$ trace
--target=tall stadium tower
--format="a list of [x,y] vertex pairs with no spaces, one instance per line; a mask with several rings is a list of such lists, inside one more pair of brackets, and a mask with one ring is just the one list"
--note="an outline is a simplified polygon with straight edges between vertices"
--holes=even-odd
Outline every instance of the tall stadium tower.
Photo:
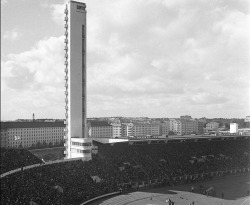
[[86,5],[87,4],[70,0],[66,5],[65,12],[65,74],[65,93],[66,97],[65,100],[66,104],[65,109],[66,109],[65,132],[64,142],[65,150],[64,154],[66,159],[75,158],[83,158],[87,160],[91,160],[91,153],[92,141],[88,137],[88,132],[86,118],[86,48]]

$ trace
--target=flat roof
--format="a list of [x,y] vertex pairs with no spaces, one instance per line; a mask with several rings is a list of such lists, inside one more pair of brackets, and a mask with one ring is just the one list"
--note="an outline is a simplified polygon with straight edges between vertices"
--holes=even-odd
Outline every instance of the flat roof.
[[109,126],[113,126],[108,123],[109,122],[103,121],[89,121],[86,123],[89,123],[91,127],[98,127]]
[[38,122],[36,121],[32,122],[34,121],[28,122],[17,122],[13,121],[15,122],[1,122],[1,129],[7,129],[24,128],[32,128],[49,127],[65,127],[65,125],[63,121],[47,122]]

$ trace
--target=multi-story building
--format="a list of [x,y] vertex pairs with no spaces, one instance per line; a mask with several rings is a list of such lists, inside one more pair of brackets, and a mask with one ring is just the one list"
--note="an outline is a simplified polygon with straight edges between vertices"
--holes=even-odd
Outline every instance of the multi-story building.
[[48,122],[32,121],[26,121],[20,122],[14,121],[12,122],[1,122],[1,147],[15,147],[13,148],[22,147],[26,148],[30,147],[35,146],[39,143],[43,144],[44,143],[53,145],[57,145],[62,144],[64,137],[64,128],[65,126],[63,121]]
[[161,123],[160,130],[160,135],[168,135],[170,130],[170,121],[163,121],[165,122]]
[[238,123],[230,123],[230,133],[233,134],[237,134],[238,132]]
[[86,118],[86,114],[87,110],[86,105],[86,5],[87,4],[70,0],[66,5],[65,12],[65,50],[65,91],[66,99],[65,97],[66,107],[65,105],[66,113],[66,118],[65,125],[66,123],[65,136],[65,158],[83,158],[86,160],[91,160],[91,139],[88,139],[88,133]]
[[105,121],[89,121],[88,124],[88,128],[89,138],[112,138],[113,136],[113,130],[112,125]]
[[160,124],[150,123],[151,124],[137,123],[133,123],[133,136],[137,137],[140,136],[159,136],[160,134]]
[[[195,134],[199,134],[199,131],[203,133],[203,123],[202,126],[202,131],[201,131],[201,127],[199,128],[199,122],[197,120],[193,120],[177,119],[170,119],[170,131],[172,131],[177,135],[186,135]],[[201,123],[200,125],[201,126]]]
[[121,124],[117,123],[111,123],[112,127],[113,138],[120,138],[121,136]]
[[203,134],[204,130],[204,123],[205,122],[198,120],[197,124],[198,122],[198,133],[196,134]]
[[244,120],[246,124],[245,126],[246,128],[250,128],[250,116],[246,116],[245,120]]
[[169,124],[170,122],[170,131],[171,131],[175,134],[180,134],[181,130],[180,132],[180,122],[181,124],[180,120],[174,119],[170,119]]
[[207,123],[206,126],[206,131],[209,131],[207,132],[212,131],[217,131],[219,127],[219,123],[215,122],[209,122],[211,123]]
[[122,123],[121,128],[121,136],[124,137],[128,137],[133,136],[133,123]]
[[181,124],[180,133],[178,134],[183,135],[198,134],[198,121],[194,120],[182,120],[181,118],[180,122],[181,120],[180,126]]

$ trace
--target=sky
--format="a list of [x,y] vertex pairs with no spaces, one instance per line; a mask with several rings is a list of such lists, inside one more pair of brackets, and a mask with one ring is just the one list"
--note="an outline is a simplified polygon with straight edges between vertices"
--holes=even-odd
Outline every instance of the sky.
[[[250,112],[250,1],[246,0],[121,0],[80,0],[86,3],[87,8],[87,117],[106,117],[113,116],[136,117],[178,117],[182,115],[190,115],[194,118],[206,117],[211,118],[245,118]],[[34,112],[36,118],[65,118],[64,73],[64,10],[66,0],[1,0],[1,120],[10,120],[31,118]]]

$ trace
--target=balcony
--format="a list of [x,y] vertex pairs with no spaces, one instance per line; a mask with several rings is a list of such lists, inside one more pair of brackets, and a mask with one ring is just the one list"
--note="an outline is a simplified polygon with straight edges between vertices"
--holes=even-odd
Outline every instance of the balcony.
[[65,34],[66,38],[68,36],[68,32],[66,30]]
[[67,7],[64,11],[65,14],[68,14],[68,10]]
[[68,99],[66,98],[65,97],[65,102],[68,103]]
[[67,45],[68,42],[68,39],[66,37],[64,41]]
[[64,122],[65,125],[68,125],[68,121],[66,119]]
[[65,70],[64,70],[66,74],[68,73],[68,69],[66,67]]
[[64,27],[65,28],[67,29],[68,28],[68,24],[65,24]]
[[65,88],[68,89],[68,85],[69,84],[65,83]]
[[66,67],[68,65],[68,61],[65,61],[64,65],[65,63]]
[[66,89],[65,94],[66,95],[68,95],[68,91]]
[[65,46],[64,50],[67,51],[68,51],[68,46]]
[[66,16],[64,19],[64,21],[68,22],[66,21],[68,21],[68,17]]
[[65,81],[68,81],[68,76],[66,74],[65,79]]
[[65,106],[65,109],[68,110],[68,106]]
[[65,113],[65,117],[68,118],[68,113]]
[[68,58],[68,54],[66,52],[65,56],[66,60]]

